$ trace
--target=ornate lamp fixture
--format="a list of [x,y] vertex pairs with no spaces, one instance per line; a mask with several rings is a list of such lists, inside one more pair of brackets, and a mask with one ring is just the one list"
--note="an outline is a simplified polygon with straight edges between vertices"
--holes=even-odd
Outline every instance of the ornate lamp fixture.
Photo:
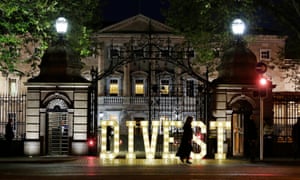
[[59,19],[58,17],[55,23],[55,27],[58,34],[64,35],[67,31],[68,27],[68,23],[67,19],[63,17],[59,17]]

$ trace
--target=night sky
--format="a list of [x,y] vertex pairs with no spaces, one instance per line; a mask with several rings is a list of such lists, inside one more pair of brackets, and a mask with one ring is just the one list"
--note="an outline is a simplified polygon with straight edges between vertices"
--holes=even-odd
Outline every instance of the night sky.
[[[161,9],[166,7],[166,5],[162,4],[161,0],[100,0],[101,5],[103,6],[102,11],[103,20],[104,26],[119,22],[126,19],[138,14],[142,14],[146,16],[164,23],[164,18],[161,13]],[[273,18],[265,14],[264,11],[258,11],[259,15],[262,17],[260,21],[256,22],[262,29],[257,33],[277,34],[283,31],[281,29],[275,22]]]
[[138,14],[142,14],[156,20],[163,21],[163,17],[160,12],[162,5],[160,1],[161,0],[106,0],[104,5],[105,5],[103,9],[103,15],[104,21],[109,22],[118,22],[125,19],[129,18]]

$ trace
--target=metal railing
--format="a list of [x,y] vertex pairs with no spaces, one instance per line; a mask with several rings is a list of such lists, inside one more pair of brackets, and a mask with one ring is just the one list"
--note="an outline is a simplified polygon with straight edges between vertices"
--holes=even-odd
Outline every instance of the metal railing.
[[274,121],[273,133],[275,140],[275,142],[280,143],[290,143],[293,141],[292,138],[292,128],[295,123],[296,123],[298,115],[299,116],[300,116],[299,111],[300,113],[300,93],[292,92],[294,93],[274,93],[273,96]]
[[6,95],[2,95],[4,96],[0,96],[0,139],[5,139],[5,127],[10,117],[12,120],[13,127],[14,133],[15,135],[14,140],[20,140],[24,139],[25,135],[26,117],[26,95],[12,96]]

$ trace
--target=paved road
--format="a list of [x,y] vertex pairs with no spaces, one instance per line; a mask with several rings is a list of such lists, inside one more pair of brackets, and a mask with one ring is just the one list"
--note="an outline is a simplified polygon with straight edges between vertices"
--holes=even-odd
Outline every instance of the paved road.
[[40,179],[44,180],[51,179],[76,179],[85,180],[85,179],[118,180],[169,180],[203,180],[207,179],[234,180],[240,179],[245,180],[253,179],[258,180],[264,180],[268,179],[279,180],[293,180],[300,179],[300,165],[292,162],[276,163],[267,163],[263,162],[251,163],[247,161],[235,160],[226,160],[222,161],[212,160],[203,160],[195,162],[191,165],[183,164],[176,160],[171,161],[155,160],[145,160],[139,159],[131,161],[126,161],[125,159],[103,160],[93,157],[80,157],[75,160],[70,161],[28,162],[4,162],[0,163],[0,179]]

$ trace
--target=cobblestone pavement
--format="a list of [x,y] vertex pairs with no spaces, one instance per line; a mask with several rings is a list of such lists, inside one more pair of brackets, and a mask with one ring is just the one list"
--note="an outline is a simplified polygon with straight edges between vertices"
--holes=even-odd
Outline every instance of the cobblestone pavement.
[[224,180],[228,179],[233,180],[241,179],[244,180],[253,179],[258,180],[262,179],[285,180],[285,179],[292,180],[300,179],[299,161],[289,160],[284,161],[280,160],[251,163],[245,160],[218,160],[206,159],[197,161],[193,161],[193,165],[183,164],[178,159],[168,161],[160,159],[148,160],[144,159],[128,160],[124,159],[102,160],[97,157],[87,157],[67,157],[63,158],[57,157],[44,158],[43,161],[38,161],[40,158],[31,158],[30,162],[26,158],[21,161],[0,161],[0,179],[41,179],[45,180],[50,179],[91,179],[126,180],[128,179],[133,180],[137,179],[142,180],[184,180],[220,179]]

